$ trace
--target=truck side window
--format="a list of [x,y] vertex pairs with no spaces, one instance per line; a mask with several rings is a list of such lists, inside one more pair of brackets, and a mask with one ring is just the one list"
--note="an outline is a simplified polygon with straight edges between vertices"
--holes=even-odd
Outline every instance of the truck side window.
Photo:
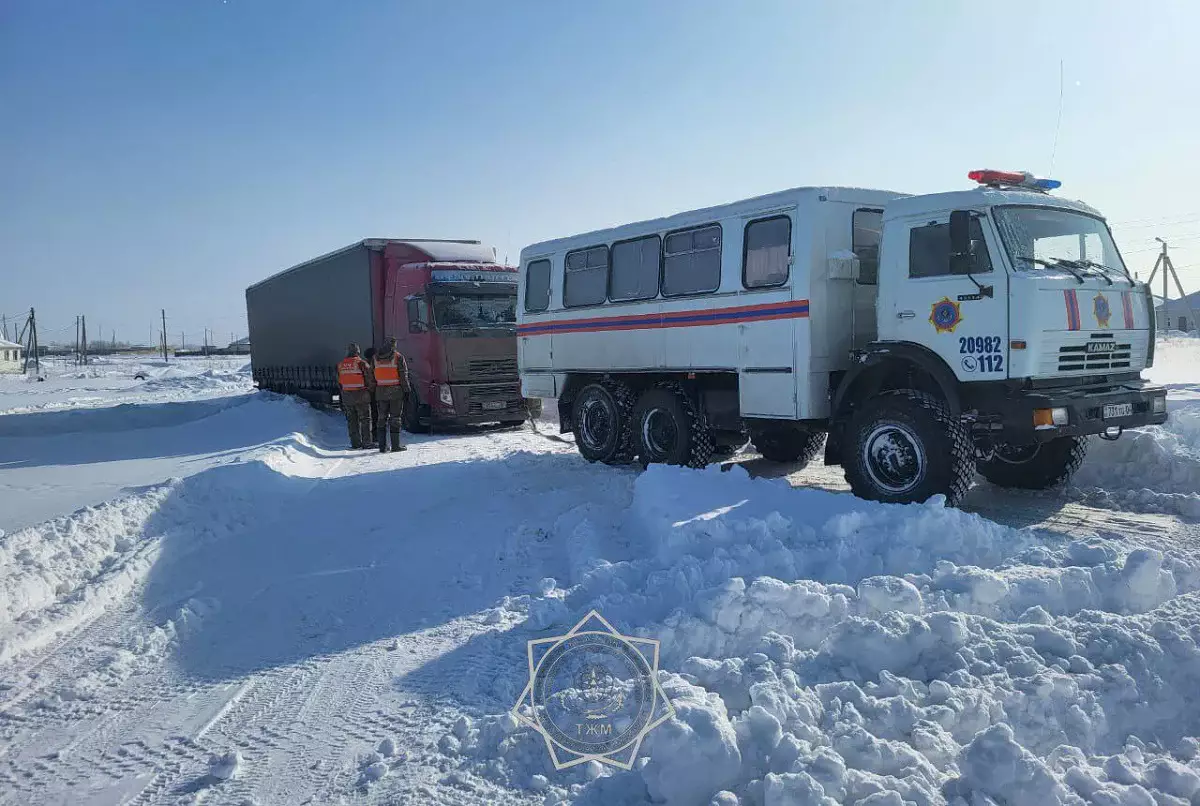
[[720,285],[722,232],[720,225],[710,225],[704,227],[670,234],[666,236],[664,247],[664,262],[662,290],[665,297],[716,291]]
[[661,262],[661,239],[657,234],[649,237],[614,244],[611,251],[611,266],[609,278],[608,298],[612,301],[627,301],[653,298],[658,294]]
[[525,308],[527,312],[544,311],[549,307],[550,295],[550,283],[551,265],[549,259],[533,260],[527,265],[526,274],[525,301]]
[[426,307],[422,298],[412,298],[407,300],[407,309],[408,327],[410,333],[420,333],[425,332],[429,329],[428,324],[428,319],[426,315]]
[[778,216],[751,222],[745,228],[743,264],[743,283],[746,288],[778,286],[786,283],[789,273],[789,260],[791,253],[791,219],[787,216]]
[[852,250],[858,258],[860,265],[858,283],[863,284],[875,285],[878,281],[879,253],[882,224],[882,210],[864,209],[857,209],[852,216]]
[[[950,274],[950,250],[949,223],[942,223],[916,227],[910,231],[909,272],[911,278],[946,276]],[[974,257],[972,273],[985,273],[993,271],[980,223],[977,219],[972,219],[970,230],[972,253]]]
[[563,304],[567,307],[601,304],[606,300],[608,273],[608,246],[598,246],[567,253],[565,261],[565,270],[563,294]]

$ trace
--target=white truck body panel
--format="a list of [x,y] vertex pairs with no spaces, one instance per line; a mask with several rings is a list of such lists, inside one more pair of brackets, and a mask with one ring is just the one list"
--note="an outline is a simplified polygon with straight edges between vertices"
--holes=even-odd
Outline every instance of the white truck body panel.
[[[828,372],[846,364],[853,337],[846,324],[851,321],[856,291],[853,279],[828,279],[831,252],[848,253],[851,245],[851,213],[858,208],[881,209],[900,194],[885,191],[844,188],[798,188],[738,202],[532,245],[522,250],[518,313],[519,359],[526,396],[557,396],[564,376],[570,372],[727,371],[738,372],[740,410],[746,416],[806,419],[828,416]],[[651,299],[573,307],[563,305],[564,260],[568,252],[654,234],[664,237],[673,232],[712,223],[721,226],[721,266],[719,287],[713,292],[667,297],[660,292]],[[746,288],[743,282],[743,239],[748,223],[781,214],[791,221],[791,266],[786,282],[770,288]],[[527,311],[524,304],[530,262],[550,259],[550,303],[545,311]],[[865,292],[873,301],[873,287]]]

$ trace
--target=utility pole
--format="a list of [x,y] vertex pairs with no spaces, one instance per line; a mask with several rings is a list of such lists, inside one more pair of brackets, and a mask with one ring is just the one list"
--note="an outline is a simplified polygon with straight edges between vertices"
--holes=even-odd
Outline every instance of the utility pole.
[[204,330],[204,354],[206,358],[209,356],[208,329],[206,327]]
[[75,364],[78,366],[80,362],[80,316],[77,314],[76,321],[76,335],[74,349]]
[[1187,307],[1190,317],[1191,328],[1200,328],[1200,321],[1187,295],[1184,290],[1168,253],[1168,243],[1159,237],[1154,238],[1163,246],[1154,266],[1146,285],[1151,285],[1157,272],[1161,269],[1163,289],[1162,297],[1163,315],[1167,320],[1165,329],[1170,329],[1169,313],[1167,308],[1168,296],[1168,275],[1173,279],[1181,301]]
[[7,326],[7,320],[6,315],[0,315],[0,339],[9,340],[9,334]]
[[35,373],[40,373],[40,366],[39,349],[36,326],[36,316],[34,308],[31,307],[25,329],[23,331],[22,336],[27,330],[28,336],[25,358],[22,371],[27,373],[29,364],[30,354],[32,353],[35,370]]
[[86,322],[86,315],[81,316],[82,328],[82,363],[87,366],[88,363],[88,350]]
[[165,309],[161,309],[162,327],[162,352],[164,363],[169,363],[167,352],[167,333],[166,326]]

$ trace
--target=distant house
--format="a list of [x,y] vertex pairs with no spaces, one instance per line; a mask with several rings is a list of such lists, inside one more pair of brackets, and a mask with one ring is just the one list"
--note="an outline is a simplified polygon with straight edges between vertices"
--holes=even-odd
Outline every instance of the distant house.
[[24,348],[19,344],[2,339],[0,339],[0,373],[20,373],[23,369],[23,354]]
[[239,354],[244,353],[249,353],[250,349],[250,338],[247,336],[230,343],[227,349],[228,351]]
[[1196,315],[1200,315],[1200,292],[1193,292],[1184,298],[1168,300],[1165,306],[1160,304],[1156,308],[1157,325],[1159,330],[1195,331],[1200,327],[1200,323],[1195,320]]

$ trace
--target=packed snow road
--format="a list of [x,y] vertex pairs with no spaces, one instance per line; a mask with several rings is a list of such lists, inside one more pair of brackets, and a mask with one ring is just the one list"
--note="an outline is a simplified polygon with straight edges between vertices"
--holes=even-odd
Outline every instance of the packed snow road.
[[[9,413],[0,422],[0,637],[0,803],[129,804],[477,803],[900,804],[1193,803],[1200,794],[1200,506],[1200,381],[1189,380],[1200,352],[1192,339],[1164,343],[1158,370],[1172,386],[1172,422],[1111,444],[1095,444],[1074,488],[1054,494],[1015,493],[977,484],[961,512],[931,503],[898,508],[849,497],[836,467],[787,472],[751,456],[702,472],[656,466],[645,472],[587,464],[567,445],[522,429],[416,437],[401,456],[345,452],[342,421],[283,398],[246,393],[247,381],[198,367],[142,394],[134,384],[73,404],[64,392],[52,408],[21,400],[16,380],[0,388]],[[541,739],[508,714],[526,684],[526,641],[564,632],[594,607],[623,632],[661,641],[660,678],[676,716],[649,733],[633,771],[590,764],[556,772]],[[22,506],[36,482],[38,515]]]

